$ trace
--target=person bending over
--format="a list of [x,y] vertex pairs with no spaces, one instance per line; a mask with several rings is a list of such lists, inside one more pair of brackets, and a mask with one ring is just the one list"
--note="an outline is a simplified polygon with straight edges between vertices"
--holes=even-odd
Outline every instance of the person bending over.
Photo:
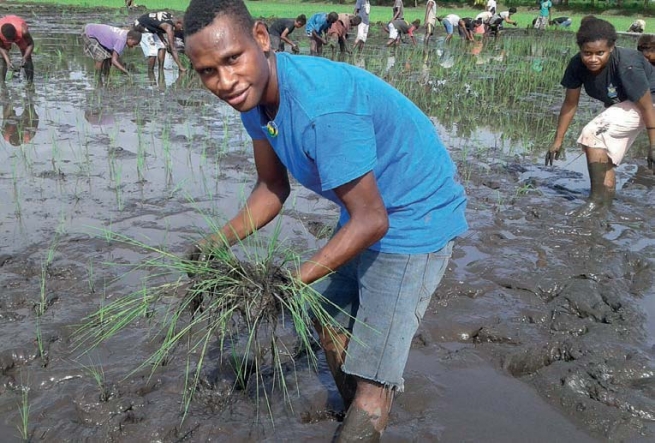
[[[7,73],[8,70],[16,71],[23,67],[26,79],[30,85],[33,81],[34,69],[32,58],[32,54],[34,47],[34,41],[29,31],[27,23],[21,18],[15,15],[8,15],[0,18],[0,55],[2,56],[0,60],[0,86],[4,86]],[[9,56],[9,52],[14,43],[19,49],[22,57],[19,66],[14,66]]]
[[291,46],[292,52],[297,53],[299,52],[298,44],[291,40],[289,36],[293,31],[306,25],[307,20],[305,15],[301,14],[295,19],[279,19],[273,22],[269,29],[269,33],[271,40],[271,47],[278,52],[284,52],[285,50],[284,44],[287,44]]
[[619,165],[635,138],[645,127],[650,141],[650,147],[647,158],[649,168],[654,169],[655,153],[655,112],[652,101],[651,91],[655,90],[655,70],[639,51],[615,46],[617,34],[613,25],[606,21],[591,16],[583,21],[576,35],[579,51],[569,62],[561,82],[566,90],[565,98],[559,114],[555,138],[546,155],[546,164],[552,164],[553,159],[558,159],[566,132],[577,110],[582,86],[590,97],[600,101],[605,105],[605,109],[585,126],[577,140],[586,157],[590,180],[590,196],[582,207],[570,214],[579,217],[587,217],[604,213],[611,205],[615,195],[615,166]]
[[351,65],[326,59],[271,51],[269,35],[264,23],[253,20],[242,0],[191,0],[185,16],[186,52],[206,88],[237,111],[252,141],[256,175],[256,182],[243,208],[215,234],[191,246],[187,257],[196,260],[210,255],[212,249],[235,244],[272,221],[280,212],[291,191],[289,174],[301,185],[338,205],[341,213],[336,232],[326,244],[292,271],[292,279],[311,285],[328,300],[325,308],[353,334],[315,320],[314,324],[347,412],[338,441],[378,441],[388,422],[393,396],[404,389],[403,374],[414,335],[447,266],[455,238],[466,231],[464,188],[455,180],[455,167],[431,120],[410,100],[377,76]]

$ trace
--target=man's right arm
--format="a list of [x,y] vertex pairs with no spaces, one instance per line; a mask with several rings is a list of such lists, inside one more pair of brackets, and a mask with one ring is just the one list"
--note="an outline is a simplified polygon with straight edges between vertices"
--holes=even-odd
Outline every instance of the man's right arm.
[[118,52],[114,50],[113,52],[112,50],[112,56],[111,61],[112,65],[116,67],[118,69],[125,74],[129,75],[129,73],[127,70],[120,61]]
[[566,95],[559,114],[557,127],[554,141],[550,148],[550,152],[559,150],[563,142],[566,133],[577,110],[581,91],[581,87],[574,89],[566,89]]
[[254,159],[257,173],[257,181],[244,207],[240,209],[236,216],[223,226],[220,234],[215,234],[204,239],[197,244],[203,250],[212,245],[233,245],[267,224],[279,214],[290,192],[290,186],[287,171],[275,153],[269,142],[265,139],[253,140]]

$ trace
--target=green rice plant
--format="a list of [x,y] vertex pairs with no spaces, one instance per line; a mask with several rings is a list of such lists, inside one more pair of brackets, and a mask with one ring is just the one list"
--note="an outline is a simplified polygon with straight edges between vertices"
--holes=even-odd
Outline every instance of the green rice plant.
[[[316,367],[316,357],[313,350],[314,339],[311,326],[314,319],[336,331],[345,332],[326,311],[327,301],[309,286],[290,276],[302,260],[296,252],[285,248],[279,237],[280,225],[267,240],[256,232],[247,243],[242,242],[233,248],[227,248],[225,240],[210,251],[211,260],[198,262],[181,258],[167,251],[117,233],[100,232],[105,236],[111,235],[114,240],[142,249],[152,256],[130,270],[149,270],[149,275],[142,288],[101,307],[85,318],[76,332],[77,346],[89,351],[130,325],[144,319],[150,324],[161,344],[136,370],[151,366],[151,374],[184,347],[187,355],[187,385],[183,397],[183,417],[187,413],[208,356],[208,349],[218,346],[222,361],[233,368],[235,377],[234,389],[253,389],[259,401],[261,392],[270,412],[269,389],[278,390],[289,400],[289,388],[283,374],[285,368],[295,368],[294,359],[300,355],[307,356],[312,366]],[[180,277],[173,282],[156,285],[154,282],[178,274],[194,275],[190,280]],[[291,345],[280,338],[280,331],[294,331],[295,340]],[[191,361],[192,355],[196,355],[195,368]],[[238,258],[233,249],[237,249],[243,258]],[[218,232],[213,220],[209,224]],[[173,296],[182,292],[181,298]]]
[[27,442],[31,441],[32,432],[30,429],[30,413],[31,407],[29,399],[29,393],[30,389],[28,386],[22,385],[20,388],[20,401],[18,407],[19,415],[20,419],[20,423],[16,425],[19,433],[19,437],[23,442]]
[[48,360],[48,354],[44,342],[41,326],[41,317],[36,317],[36,340],[39,353],[39,357],[41,358],[42,365],[43,367],[47,366]]
[[78,363],[82,368],[93,380],[96,384],[99,390],[99,399],[102,403],[108,401],[111,395],[106,383],[106,379],[104,370],[102,366],[99,362],[94,362],[91,356],[89,354],[89,366],[79,362]]

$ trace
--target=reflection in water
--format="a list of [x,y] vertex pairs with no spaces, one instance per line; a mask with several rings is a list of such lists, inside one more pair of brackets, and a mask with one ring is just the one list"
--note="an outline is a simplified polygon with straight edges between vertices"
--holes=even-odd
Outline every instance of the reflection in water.
[[39,123],[39,118],[34,105],[33,94],[29,91],[19,100],[11,98],[9,94],[5,91],[2,98],[2,134],[4,140],[14,146],[19,146],[30,142],[36,134]]
[[95,126],[106,126],[113,125],[115,121],[114,113],[112,111],[103,99],[102,90],[97,90],[92,93],[87,95],[84,116],[86,121]]

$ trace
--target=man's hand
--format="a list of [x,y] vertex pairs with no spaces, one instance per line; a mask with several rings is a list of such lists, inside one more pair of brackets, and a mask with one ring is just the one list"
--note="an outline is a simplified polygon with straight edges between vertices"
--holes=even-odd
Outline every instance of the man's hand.
[[210,251],[211,247],[204,241],[201,241],[194,244],[187,248],[184,254],[184,259],[189,261],[200,262],[206,262],[212,259],[212,255]]
[[651,145],[648,152],[647,159],[648,168],[652,171],[655,172],[655,145]]
[[549,149],[545,157],[545,166],[553,166],[553,160],[559,160],[561,155],[563,160],[564,158],[563,152],[561,149],[561,144],[553,143]]
[[299,52],[299,48],[297,44],[295,44],[291,46],[292,51],[294,54],[298,54]]

